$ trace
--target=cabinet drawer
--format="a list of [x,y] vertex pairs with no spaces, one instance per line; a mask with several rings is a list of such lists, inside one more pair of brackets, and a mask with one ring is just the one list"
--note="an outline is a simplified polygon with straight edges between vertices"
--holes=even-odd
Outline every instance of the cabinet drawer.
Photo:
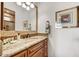
[[28,49],[28,56],[32,56],[34,54],[43,47],[43,42],[41,42],[33,46]]

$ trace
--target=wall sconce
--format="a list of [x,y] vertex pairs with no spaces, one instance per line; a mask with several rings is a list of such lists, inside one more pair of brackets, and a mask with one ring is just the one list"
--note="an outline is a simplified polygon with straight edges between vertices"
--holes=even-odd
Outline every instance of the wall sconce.
[[35,7],[34,3],[32,2],[18,2],[16,3],[19,7],[20,6],[24,8],[26,8],[26,10],[30,10],[30,9]]

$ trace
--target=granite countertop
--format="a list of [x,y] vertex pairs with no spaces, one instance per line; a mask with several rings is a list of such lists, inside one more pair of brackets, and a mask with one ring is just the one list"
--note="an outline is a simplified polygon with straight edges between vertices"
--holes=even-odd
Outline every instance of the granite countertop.
[[47,38],[47,36],[35,36],[28,38],[24,39],[20,39],[16,40],[14,44],[9,44],[5,46],[3,46],[2,58],[3,57],[8,57],[13,55],[25,49],[27,49],[33,45],[40,42],[41,41]]

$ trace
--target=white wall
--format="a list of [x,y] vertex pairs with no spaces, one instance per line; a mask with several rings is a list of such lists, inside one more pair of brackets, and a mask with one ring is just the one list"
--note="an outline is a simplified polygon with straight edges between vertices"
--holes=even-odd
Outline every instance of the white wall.
[[79,28],[72,28],[74,29],[70,28],[66,29],[67,28],[63,29],[56,29],[56,46],[55,50],[56,56],[63,57],[79,57],[79,34],[78,31],[79,33]]
[[[66,39],[63,39],[63,37],[65,38],[67,38],[65,37],[66,34],[63,34],[64,30],[62,28],[61,31],[63,30],[63,32],[57,32],[55,28],[55,13],[57,11],[63,10],[68,8],[74,7],[79,5],[79,3],[69,3],[69,2],[66,3],[65,2],[62,3],[62,2],[49,2],[49,3],[44,2],[39,4],[39,13],[38,13],[39,15],[38,15],[38,18],[39,18],[39,25],[38,26],[39,27],[39,30],[38,30],[39,32],[45,32],[45,21],[46,21],[46,19],[50,20],[50,23],[51,23],[51,32],[49,36],[49,49],[48,50],[49,51],[49,56],[68,56],[69,55],[69,56],[79,56],[75,54],[75,55],[72,55],[71,52],[70,55],[67,53],[61,51],[61,49],[65,48],[65,46],[61,46],[64,45],[64,43],[66,41]],[[75,28],[73,29],[72,27],[72,31],[69,33],[67,32],[69,35],[70,33],[74,33],[73,31],[77,30],[78,31],[78,29]],[[57,38],[57,34],[62,34],[63,36],[62,38],[61,35],[60,35],[61,39],[59,39]],[[69,41],[67,40],[67,42],[69,42],[70,44],[72,44],[72,41],[70,42],[71,39]],[[70,49],[70,48],[68,48],[69,46],[68,47],[66,47],[67,49]],[[65,43],[66,46],[68,46],[66,45],[67,43]],[[62,42],[62,45],[60,44]],[[67,50],[67,52],[69,51]],[[69,45],[72,46],[72,45]],[[61,49],[58,48],[61,48]],[[78,50],[77,51],[75,50],[77,52]],[[62,54],[64,54],[62,55]],[[70,30],[70,29],[69,29]],[[59,31],[59,30],[58,30]],[[75,32],[76,33],[76,32]],[[78,35],[78,34],[77,34]],[[73,36],[74,37],[74,36]],[[69,38],[70,38],[70,37]],[[64,41],[64,42],[63,42]],[[70,51],[70,50],[69,50]],[[61,55],[60,54],[61,54]],[[68,54],[68,55],[67,54]]]

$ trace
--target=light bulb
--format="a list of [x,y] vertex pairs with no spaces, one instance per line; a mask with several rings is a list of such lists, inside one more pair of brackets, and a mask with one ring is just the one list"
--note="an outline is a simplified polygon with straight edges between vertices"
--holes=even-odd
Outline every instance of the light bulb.
[[34,4],[31,4],[30,7],[33,8],[35,7]]
[[27,6],[28,5],[32,4],[30,2],[26,2]]
[[28,6],[25,8],[28,10],[30,10],[30,7]]
[[17,2],[16,4],[20,6],[21,6],[21,2]]
[[26,5],[24,4],[21,5],[23,6],[21,7],[26,8]]

